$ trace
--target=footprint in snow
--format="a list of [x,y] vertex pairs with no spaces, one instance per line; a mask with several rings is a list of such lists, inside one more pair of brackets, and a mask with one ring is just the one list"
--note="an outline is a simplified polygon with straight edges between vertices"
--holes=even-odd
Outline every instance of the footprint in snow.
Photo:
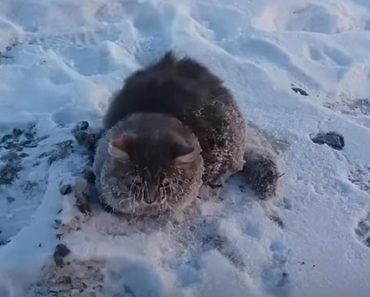
[[[49,166],[68,157],[75,152],[80,150],[76,145],[76,141],[80,144],[82,144],[89,150],[93,150],[95,142],[99,137],[97,133],[91,132],[87,122],[79,122],[72,132],[77,140],[70,139],[70,130],[66,131],[65,127],[54,127],[51,135],[40,134],[39,127],[37,122],[32,122],[27,125],[27,127],[15,128],[6,134],[0,137],[0,195],[7,199],[0,199],[0,226],[2,226],[0,233],[0,246],[10,242],[10,238],[19,232],[32,216],[40,203],[47,184]],[[61,141],[59,136],[54,142],[52,138],[56,135],[65,136],[67,140]],[[66,187],[62,192],[69,191]]]
[[357,237],[358,240],[365,245],[365,246],[370,248],[370,211],[365,218],[360,220],[357,225],[355,229],[355,233]]
[[160,297],[164,296],[163,283],[158,272],[148,263],[141,261],[134,261],[126,259],[94,260],[78,260],[71,256],[68,247],[59,248],[62,252],[62,258],[57,258],[56,264],[46,268],[43,277],[31,290],[32,296],[79,296],[83,297],[100,296],[142,297]]
[[221,254],[235,267],[240,270],[241,270],[245,267],[245,263],[242,255],[238,248],[227,235],[223,233],[220,229],[219,222],[215,219],[208,220],[204,219],[200,225],[194,232],[195,236],[199,239],[197,241],[201,243],[201,253],[212,250],[217,250]]
[[[0,233],[0,246],[10,242],[10,238],[19,232],[30,217],[39,204],[41,198],[39,194],[43,192],[46,182],[46,177],[43,170],[35,170],[41,165],[34,153],[41,147],[43,142],[49,136],[39,136],[37,132],[37,128],[35,123],[31,123],[25,128],[15,128],[7,134],[0,136],[0,196],[6,199],[0,199],[0,226],[2,226]],[[23,220],[19,220],[20,216]]]
[[351,183],[355,185],[361,190],[369,193],[370,195],[370,168],[369,166],[366,168],[357,168],[353,170],[352,169],[348,175],[348,179]]
[[264,286],[267,291],[273,294],[273,296],[287,296],[289,292],[290,275],[285,268],[286,263],[288,260],[289,253],[289,249],[282,243],[278,241],[273,241],[270,246],[270,250],[272,259],[271,263],[266,264],[262,269],[261,274],[261,278]]

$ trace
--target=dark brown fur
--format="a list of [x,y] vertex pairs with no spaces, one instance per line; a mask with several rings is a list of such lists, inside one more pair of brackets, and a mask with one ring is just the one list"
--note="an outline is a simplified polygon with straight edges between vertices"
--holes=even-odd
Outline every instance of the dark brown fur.
[[[245,163],[244,156],[247,147],[245,122],[230,92],[215,75],[199,63],[189,58],[180,59],[168,52],[159,62],[135,73],[127,79],[124,86],[112,101],[104,120],[107,133],[98,146],[94,167],[98,178],[96,182],[104,200],[108,199],[118,211],[128,201],[135,201],[139,203],[130,212],[146,213],[149,209],[154,210],[153,201],[158,201],[158,206],[165,200],[169,209],[194,199],[202,185],[219,186],[232,174],[242,169]],[[277,171],[275,164],[271,161],[270,166],[258,168],[247,168],[246,172],[256,190],[263,195],[271,195],[275,190]],[[129,156],[120,160],[107,154],[109,143],[119,143],[114,146]],[[260,156],[255,159],[251,157],[246,159],[246,164],[255,165],[262,164],[259,160],[264,157],[258,154],[249,154],[249,156]],[[190,153],[194,155],[189,163],[178,165],[178,157],[185,156]],[[170,186],[170,191],[166,194],[164,179]],[[131,190],[134,186],[138,188],[133,196]],[[269,180],[260,180],[267,176]]]

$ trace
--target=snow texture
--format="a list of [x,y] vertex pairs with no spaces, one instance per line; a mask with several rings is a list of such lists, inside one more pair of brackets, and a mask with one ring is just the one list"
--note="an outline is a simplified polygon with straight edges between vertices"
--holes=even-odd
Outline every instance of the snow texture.
[[[171,297],[258,296],[327,297],[370,297],[370,2],[366,0],[116,0],[1,0],[0,7],[0,297],[72,296]],[[81,198],[73,194],[85,185],[81,177],[88,160],[85,150],[75,140],[72,132],[77,123],[85,119],[92,129],[99,128],[110,98],[129,74],[151,62],[169,49],[193,57],[206,65],[224,80],[235,96],[246,119],[269,139],[278,153],[284,188],[281,197],[261,202],[239,176],[231,179],[222,191],[221,199],[197,200],[194,206],[176,220],[161,218],[155,221],[130,220],[113,215],[92,204],[91,209],[81,208]],[[54,248],[62,243],[68,248],[62,256]],[[333,134],[339,143],[333,145]]]

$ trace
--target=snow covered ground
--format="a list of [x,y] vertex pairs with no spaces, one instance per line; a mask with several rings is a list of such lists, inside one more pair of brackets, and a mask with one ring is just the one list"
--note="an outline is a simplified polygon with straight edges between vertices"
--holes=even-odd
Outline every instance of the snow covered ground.
[[[94,289],[98,296],[146,297],[283,296],[370,297],[370,2],[366,0],[152,0],[0,0],[0,210],[0,297],[71,296],[88,296]],[[109,98],[129,74],[157,58],[169,48],[196,58],[222,77],[237,99],[247,119],[265,133],[278,151],[284,186],[282,197],[268,202],[260,202],[243,182],[235,178],[228,183],[220,200],[197,201],[192,215],[175,224],[164,219],[156,224],[127,221],[94,207],[87,217],[74,208],[74,194],[63,196],[59,193],[60,183],[75,182],[86,161],[82,149],[73,138],[71,131],[78,121],[86,120],[94,127],[99,127]],[[311,141],[315,135],[331,131],[344,136],[344,148],[340,150]],[[70,251],[64,260],[71,264],[55,268],[53,256],[56,244],[64,243]]]

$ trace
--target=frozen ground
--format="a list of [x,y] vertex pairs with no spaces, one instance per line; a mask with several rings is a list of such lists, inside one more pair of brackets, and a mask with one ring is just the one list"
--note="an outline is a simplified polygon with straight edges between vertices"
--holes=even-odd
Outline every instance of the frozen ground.
[[[0,297],[47,296],[87,296],[94,291],[100,296],[144,297],[181,296],[187,297],[240,296],[308,296],[365,297],[370,295],[370,4],[367,0],[219,0],[159,1],[131,0],[1,0],[0,7],[0,186]],[[154,224],[125,221],[94,207],[88,217],[75,208],[73,195],[61,196],[58,184],[74,181],[86,163],[82,148],[74,141],[71,131],[79,120],[88,120],[93,127],[98,127],[108,99],[130,73],[153,60],[170,48],[200,60],[222,77],[237,99],[246,117],[269,137],[279,153],[285,188],[281,198],[262,204],[239,179],[234,179],[226,186],[221,200],[197,201],[192,214],[176,224],[161,222]],[[314,135],[334,131],[343,136],[345,147],[341,150],[312,142]],[[64,243],[71,252],[64,259],[69,265],[55,267],[53,257],[56,244]]]

